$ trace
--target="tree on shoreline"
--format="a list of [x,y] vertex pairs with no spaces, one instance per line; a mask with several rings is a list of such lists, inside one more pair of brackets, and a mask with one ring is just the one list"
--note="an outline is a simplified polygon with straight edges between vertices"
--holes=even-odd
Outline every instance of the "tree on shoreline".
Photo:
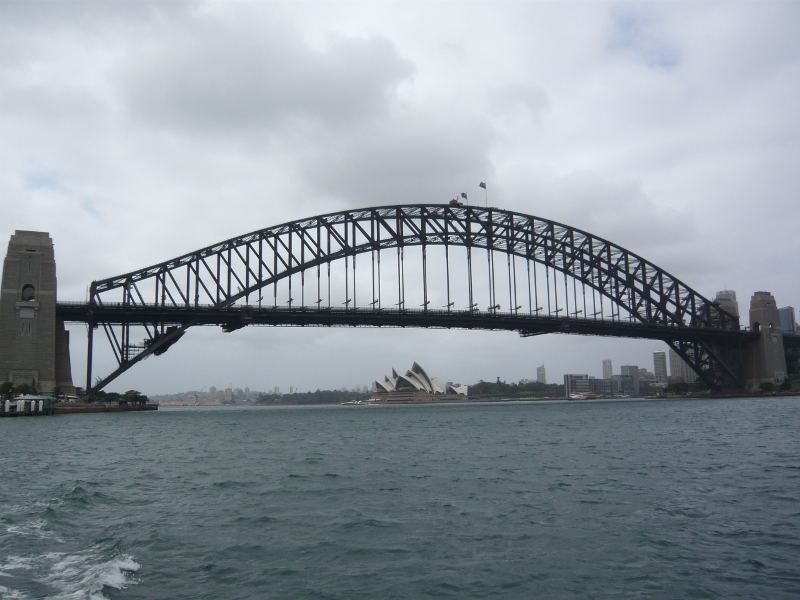
[[142,405],[146,404],[149,400],[147,396],[136,390],[129,390],[122,394],[115,392],[106,392],[101,390],[92,394],[89,401],[91,403],[111,403],[116,402],[121,405],[134,404],[138,404]]

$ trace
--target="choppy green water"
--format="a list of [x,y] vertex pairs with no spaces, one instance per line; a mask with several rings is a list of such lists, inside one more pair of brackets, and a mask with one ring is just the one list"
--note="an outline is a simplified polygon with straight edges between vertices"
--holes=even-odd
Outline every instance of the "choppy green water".
[[517,404],[163,410],[156,413],[129,413],[0,420],[0,598],[368,599],[381,598],[800,598],[800,398],[710,401],[643,401]]

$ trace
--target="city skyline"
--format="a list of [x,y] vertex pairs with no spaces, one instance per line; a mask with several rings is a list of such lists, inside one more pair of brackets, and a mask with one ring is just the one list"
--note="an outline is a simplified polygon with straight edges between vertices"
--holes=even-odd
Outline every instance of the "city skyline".
[[[673,350],[667,351],[655,351],[651,361],[653,369],[645,360],[633,365],[623,365],[619,367],[620,373],[613,372],[613,359],[600,359],[600,377],[590,373],[581,373],[591,379],[606,379],[624,374],[623,369],[636,369],[637,377],[649,374],[659,383],[666,383],[666,378],[662,381],[659,377],[659,356],[663,357],[663,366],[666,372],[665,376],[671,382],[682,382],[688,379],[694,380],[691,375],[687,376],[691,371]],[[316,390],[290,385],[287,391],[279,386],[268,386],[263,390],[232,384],[224,387],[205,386],[169,393],[154,393],[153,396],[164,396],[202,394],[212,397],[228,399],[228,391],[232,392],[233,397],[255,398],[258,394],[276,394],[276,395],[311,392]],[[526,383],[535,381],[548,384],[546,364],[535,367],[536,377],[523,377],[517,380],[507,380],[498,376],[497,379],[506,383]],[[374,381],[372,385],[360,384],[337,387],[323,387],[318,389],[366,393],[374,389]],[[492,379],[477,379],[464,384],[471,385],[486,381],[492,382]],[[560,385],[563,376],[575,373],[565,373],[556,380]],[[667,355],[671,362],[671,370],[667,366]]]

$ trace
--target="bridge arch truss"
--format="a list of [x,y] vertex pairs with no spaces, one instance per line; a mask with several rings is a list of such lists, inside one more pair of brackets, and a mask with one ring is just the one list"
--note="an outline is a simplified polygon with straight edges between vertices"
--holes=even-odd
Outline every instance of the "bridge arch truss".
[[[249,324],[305,324],[396,325],[512,329],[524,335],[561,331],[664,339],[711,388],[742,387],[731,359],[741,341],[738,319],[651,262],[601,237],[554,221],[501,209],[456,205],[395,205],[343,211],[290,222],[235,237],[147,268],[92,283],[86,320],[90,326],[87,388],[91,383],[93,328],[103,327],[119,367],[91,387],[96,391],[149,354],[162,354],[193,325],[217,323],[230,331]],[[341,288],[344,296],[332,301],[332,286]],[[435,267],[430,253],[435,247],[440,253]],[[422,303],[408,300],[412,290]]]

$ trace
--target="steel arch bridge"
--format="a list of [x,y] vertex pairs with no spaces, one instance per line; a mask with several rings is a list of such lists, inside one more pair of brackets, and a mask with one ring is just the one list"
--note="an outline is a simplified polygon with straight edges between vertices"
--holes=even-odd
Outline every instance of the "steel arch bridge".
[[[524,336],[556,332],[665,340],[712,390],[742,388],[742,346],[755,335],[740,329],[738,318],[649,261],[605,239],[561,223],[506,210],[463,205],[453,202],[448,205],[395,205],[343,211],[290,222],[245,234],[134,272],[91,283],[89,303],[59,303],[58,312],[64,320],[88,323],[87,391],[97,391],[145,357],[162,354],[194,325],[219,325],[228,332],[250,325],[419,327],[512,330]],[[93,330],[104,330],[118,365],[112,373],[92,383]]]

